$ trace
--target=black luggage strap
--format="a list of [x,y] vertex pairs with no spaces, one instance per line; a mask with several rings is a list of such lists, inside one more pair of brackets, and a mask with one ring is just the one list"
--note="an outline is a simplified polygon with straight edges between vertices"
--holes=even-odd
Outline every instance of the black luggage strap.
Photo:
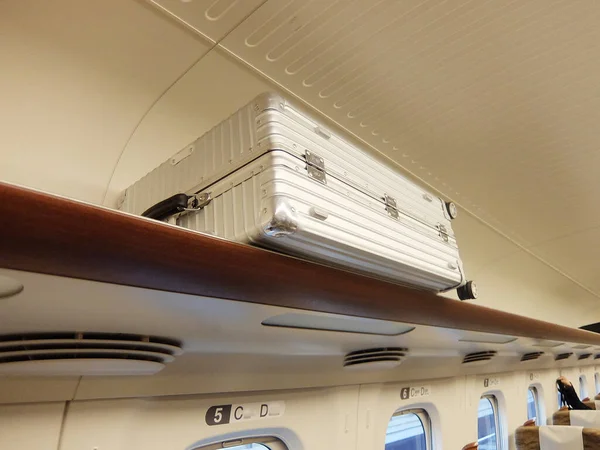
[[186,210],[188,207],[189,196],[181,193],[182,194],[176,194],[152,206],[143,212],[142,216],[162,221],[173,215]]

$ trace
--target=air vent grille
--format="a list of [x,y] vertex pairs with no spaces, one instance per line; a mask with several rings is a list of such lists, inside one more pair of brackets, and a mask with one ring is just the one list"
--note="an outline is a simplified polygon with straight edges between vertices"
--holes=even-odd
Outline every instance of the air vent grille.
[[462,364],[473,364],[477,363],[482,364],[490,361],[496,356],[497,352],[493,350],[484,351],[467,354],[463,359]]
[[593,355],[590,353],[583,353],[585,354],[581,354],[578,356],[578,360],[583,360],[588,359]]
[[16,334],[0,335],[0,347],[6,342],[13,342],[18,341],[29,342],[39,340],[80,340],[91,341],[96,340],[121,342],[126,341],[161,344],[176,347],[180,347],[181,343],[177,340],[163,337],[144,335],[120,333],[90,332],[45,332],[41,333],[30,333]]
[[544,353],[545,352],[532,352],[523,355],[520,361],[523,362],[535,360],[539,359]]
[[385,347],[381,348],[377,348],[355,351],[349,353],[345,356],[343,366],[346,368],[354,368],[361,366],[395,367],[405,360],[408,356],[408,349],[397,347]]
[[136,368],[142,367],[141,372],[157,372],[167,363],[171,362],[182,353],[181,342],[172,339],[153,336],[116,333],[84,332],[59,332],[57,333],[36,333],[0,335],[0,373],[15,373],[28,372],[30,367],[68,367],[75,373],[88,373],[89,367],[94,366],[94,374],[103,372],[102,366],[114,373],[119,373],[119,367],[137,373],[141,373]]
[[559,354],[555,357],[555,361],[557,361],[564,360],[569,358],[574,354],[571,352],[566,352],[568,353],[563,353]]

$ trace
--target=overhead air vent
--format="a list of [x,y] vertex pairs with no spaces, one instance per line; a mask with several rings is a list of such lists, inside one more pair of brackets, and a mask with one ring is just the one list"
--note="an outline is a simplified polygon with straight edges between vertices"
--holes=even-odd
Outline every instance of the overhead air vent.
[[401,364],[408,357],[408,349],[396,347],[385,347],[383,348],[376,348],[356,351],[348,353],[345,357],[343,367],[347,369],[366,369],[370,370],[387,369],[391,369]]
[[574,354],[571,352],[567,352],[569,353],[563,353],[556,355],[555,360],[556,361],[558,361],[565,360],[569,358]]
[[578,356],[578,360],[583,360],[588,359],[593,355],[590,353],[583,353],[585,354],[581,354]]
[[482,365],[487,363],[493,359],[496,356],[497,352],[493,350],[488,351],[484,351],[467,354],[463,359],[462,364],[473,366],[478,365]]
[[523,362],[535,360],[539,359],[544,353],[545,352],[532,352],[523,355],[520,361]]
[[182,353],[181,342],[172,339],[153,336],[115,333],[77,332],[59,332],[55,333],[37,333],[0,335],[0,375],[129,375],[152,374],[162,370],[165,364],[173,361],[176,356]]

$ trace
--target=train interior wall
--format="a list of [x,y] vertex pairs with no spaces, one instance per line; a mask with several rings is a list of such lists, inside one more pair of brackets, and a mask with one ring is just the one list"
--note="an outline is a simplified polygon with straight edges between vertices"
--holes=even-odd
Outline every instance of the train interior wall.
[[[597,366],[463,376],[449,379],[330,387],[324,388],[203,395],[172,396],[141,398],[102,398],[86,400],[71,399],[57,402],[4,404],[0,409],[0,448],[46,449],[51,450],[124,450],[134,448],[149,450],[170,449],[191,449],[217,442],[228,441],[243,437],[268,436],[279,438],[290,450],[311,449],[384,449],[388,423],[393,414],[400,410],[425,410],[432,428],[433,448],[459,449],[467,443],[478,440],[478,406],[482,395],[492,395],[497,399],[502,449],[514,449],[513,436],[515,429],[527,420],[527,394],[529,386],[535,386],[539,396],[541,421],[545,422],[558,407],[555,379],[560,375],[568,376],[578,386],[579,379],[583,374],[589,396],[596,394],[595,377]],[[207,420],[215,421],[215,407],[233,405],[230,423],[208,425]],[[255,409],[252,419],[236,421],[233,416],[241,418],[244,407],[248,410]],[[402,392],[410,387],[409,399]]]

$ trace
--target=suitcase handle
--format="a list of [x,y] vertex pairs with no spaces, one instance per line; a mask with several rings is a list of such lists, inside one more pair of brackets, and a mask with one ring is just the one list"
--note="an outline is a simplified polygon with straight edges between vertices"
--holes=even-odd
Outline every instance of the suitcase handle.
[[180,194],[176,194],[152,206],[142,213],[142,216],[161,221],[171,216],[188,208],[188,204],[189,196],[182,193]]

